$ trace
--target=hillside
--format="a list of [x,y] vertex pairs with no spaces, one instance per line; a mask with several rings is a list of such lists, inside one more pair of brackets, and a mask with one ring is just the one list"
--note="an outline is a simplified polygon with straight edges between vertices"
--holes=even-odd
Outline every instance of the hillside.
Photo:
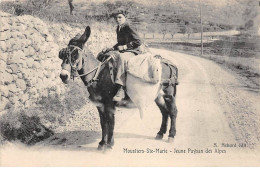
[[[221,31],[233,29],[244,30],[250,30],[254,32],[258,31],[257,10],[258,5],[257,1],[251,0],[222,0],[217,2],[210,0],[201,0],[201,5],[199,1],[187,0],[182,1],[178,0],[169,0],[161,1],[157,0],[152,2],[145,0],[139,1],[135,0],[129,1],[131,0],[123,1],[119,0],[105,1],[106,0],[96,1],[92,0],[86,1],[81,0],[75,1],[75,7],[74,11],[76,16],[78,17],[77,20],[72,20],[64,15],[69,13],[69,7],[66,1],[50,0],[47,4],[43,4],[44,0],[34,1],[36,0],[25,0],[22,3],[16,2],[15,9],[13,12],[19,15],[32,14],[50,20],[55,19],[56,22],[87,22],[95,21],[104,22],[110,22],[110,14],[115,8],[122,7],[128,10],[130,21],[138,27],[142,28],[142,32],[152,32],[154,31],[161,32],[165,31],[170,32],[174,31],[179,33],[194,32],[200,32],[200,5],[202,9],[202,22],[204,26],[204,31]],[[10,12],[9,6],[13,6],[9,1],[1,3],[3,11]],[[67,11],[64,7],[63,11],[59,6],[62,7],[67,6]]]

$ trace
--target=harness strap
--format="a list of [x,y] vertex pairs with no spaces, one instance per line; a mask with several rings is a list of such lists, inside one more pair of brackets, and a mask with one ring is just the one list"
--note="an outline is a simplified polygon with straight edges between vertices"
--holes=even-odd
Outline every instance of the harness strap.
[[102,63],[100,62],[97,68],[97,70],[93,78],[93,81],[96,81],[98,76],[99,76],[100,71],[101,69]]
[[83,50],[79,47],[74,45],[69,45],[69,47],[74,47],[73,52],[76,48],[77,49],[81,51]]
[[104,61],[102,63],[100,62],[98,66],[90,71],[84,74],[79,75],[79,77],[87,75],[91,73],[96,70],[97,70],[95,73],[94,77],[88,82],[87,81],[87,85],[85,86],[89,87],[98,80],[99,79],[97,79],[101,71],[101,67],[105,64],[109,62],[113,57],[113,55],[110,56]]
[[109,68],[111,79],[113,84],[115,84],[115,80],[113,79],[115,79],[113,69],[113,64],[110,62],[108,62]]
[[[169,67],[170,71],[170,75],[168,79],[163,79],[161,83],[162,85],[167,86],[172,85],[176,85],[180,84],[178,82],[178,68],[175,66],[164,61],[163,62],[164,64]],[[173,66],[176,70],[176,75],[173,71],[173,68],[172,68]]]

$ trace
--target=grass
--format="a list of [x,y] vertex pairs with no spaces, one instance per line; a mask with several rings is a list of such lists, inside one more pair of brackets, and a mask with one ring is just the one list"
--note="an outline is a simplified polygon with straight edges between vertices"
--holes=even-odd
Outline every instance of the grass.
[[77,84],[70,84],[68,88],[69,91],[64,96],[50,95],[39,100],[34,107],[22,110],[10,110],[6,113],[1,116],[0,121],[0,141],[8,140],[9,141],[17,140],[23,143],[28,144],[33,144],[52,135],[54,130],[62,126],[66,126],[67,121],[72,117],[74,112],[79,109],[86,105],[87,101],[88,94],[86,89],[81,87]]

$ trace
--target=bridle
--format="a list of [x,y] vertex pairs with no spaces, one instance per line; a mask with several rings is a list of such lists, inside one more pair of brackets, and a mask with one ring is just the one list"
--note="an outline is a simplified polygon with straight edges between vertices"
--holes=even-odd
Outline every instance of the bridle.
[[[74,77],[76,77],[79,75],[76,75],[77,71],[78,71],[76,63],[78,62],[76,62],[73,64],[71,60],[71,57],[74,51],[77,50],[78,50],[78,53],[83,51],[82,50],[82,49],[78,47],[73,45],[69,45],[66,49],[66,58],[64,59],[67,59],[71,67],[71,74],[74,80]],[[71,47],[73,47],[72,51],[71,49],[70,51]]]
[[[95,71],[96,71],[96,72],[93,78],[89,81],[89,83],[88,81],[86,86],[88,87],[92,85],[93,83],[97,81],[97,79],[96,79],[100,71],[101,67],[102,66],[112,59],[113,58],[113,54],[104,61],[98,65],[98,66],[91,70],[86,73],[82,74],[78,74],[78,68],[76,64],[78,63],[76,62],[73,64],[71,60],[71,56],[74,51],[77,50],[78,50],[78,53],[82,53],[83,50],[80,47],[72,45],[69,45],[66,49],[66,58],[68,61],[71,67],[71,75],[72,75],[71,77],[74,81],[74,77],[79,77],[86,76]],[[71,49],[70,51],[71,47],[73,47],[72,51]],[[81,60],[83,60],[82,58]]]

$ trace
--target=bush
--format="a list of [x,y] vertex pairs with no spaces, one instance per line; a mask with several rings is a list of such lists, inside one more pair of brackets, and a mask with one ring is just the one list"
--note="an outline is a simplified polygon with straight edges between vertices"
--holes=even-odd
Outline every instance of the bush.
[[[31,145],[36,143],[53,135],[54,133],[43,125],[40,121],[39,117],[35,115],[31,116],[26,115],[25,112],[18,113],[14,112],[10,112],[3,115],[0,120],[0,135],[2,139],[2,143],[5,140],[12,141],[17,140],[25,144]],[[33,113],[36,114],[38,113]]]

